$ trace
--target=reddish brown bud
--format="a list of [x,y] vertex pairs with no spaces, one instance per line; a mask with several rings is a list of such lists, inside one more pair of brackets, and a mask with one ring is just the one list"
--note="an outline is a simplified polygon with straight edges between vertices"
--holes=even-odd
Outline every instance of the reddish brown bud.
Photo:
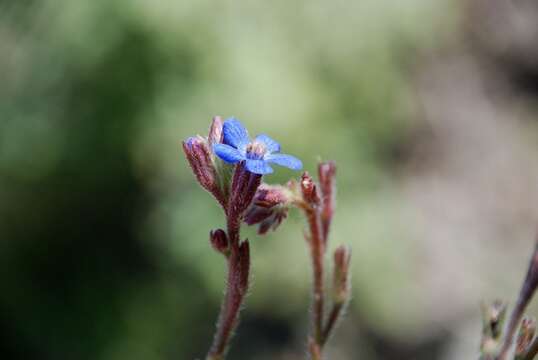
[[219,116],[215,116],[211,124],[209,131],[208,140],[210,147],[212,147],[214,143],[215,144],[222,143],[223,135],[223,122],[221,117]]
[[200,136],[190,138],[186,141],[183,142],[183,150],[194,174],[202,187],[214,194],[218,194],[219,191],[216,180],[216,174],[207,140]]
[[522,321],[516,343],[516,357],[520,356],[520,357],[525,355],[531,343],[534,338],[536,331],[536,320],[533,318],[525,316]]
[[350,285],[350,272],[349,272],[351,256],[351,251],[349,247],[342,245],[335,250],[334,255],[334,277],[333,281],[334,301],[336,304],[340,304],[345,303],[349,299]]
[[275,230],[287,216],[288,210],[288,205],[291,201],[292,193],[286,187],[275,185],[262,184],[259,187],[252,203],[244,216],[244,221],[249,225],[259,224],[258,230],[258,234],[262,235],[267,233],[270,229]]
[[279,205],[286,205],[290,202],[291,195],[290,191],[286,187],[276,185],[261,184],[257,190],[256,194],[254,198],[254,204],[258,206],[266,208],[270,208]]
[[220,229],[216,229],[218,230],[212,230],[210,233],[210,241],[213,248],[218,252],[222,254],[227,256],[229,252],[229,242],[226,234],[224,230]]
[[287,218],[288,208],[286,207],[277,207],[272,210],[271,216],[260,222],[258,229],[258,234],[262,235],[266,234],[270,230],[276,230],[283,220]]
[[301,182],[300,184],[303,197],[304,201],[312,205],[318,205],[320,201],[317,191],[317,187],[312,178],[308,173],[309,172],[304,172],[301,178]]
[[336,191],[335,182],[336,167],[333,161],[320,163],[318,167],[318,172],[321,192],[322,200],[322,209],[321,214],[323,237],[326,241],[328,237],[328,233],[334,212],[335,206],[335,193]]

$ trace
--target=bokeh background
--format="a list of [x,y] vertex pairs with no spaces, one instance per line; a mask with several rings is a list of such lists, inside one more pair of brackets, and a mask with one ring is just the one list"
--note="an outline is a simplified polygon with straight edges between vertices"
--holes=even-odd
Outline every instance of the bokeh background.
[[[285,152],[299,156],[311,172],[319,159],[334,159],[338,165],[338,207],[330,245],[349,244],[353,247],[353,301],[327,352],[329,359],[476,359],[480,333],[479,301],[500,297],[513,302],[530,255],[538,215],[538,2],[531,0],[407,1],[322,1],[96,0],[90,1],[0,0],[0,346],[2,359],[36,359],[45,360],[202,359],[210,342],[223,290],[225,263],[208,245],[208,232],[223,223],[222,213],[210,196],[198,187],[181,152],[180,142],[192,134],[205,134],[212,115],[236,116],[255,134],[264,131],[282,143]],[[249,228],[253,262],[253,284],[229,359],[303,359],[308,322],[310,271],[301,217],[294,212],[278,231],[262,238]],[[265,181],[278,184],[300,174],[281,169]]]

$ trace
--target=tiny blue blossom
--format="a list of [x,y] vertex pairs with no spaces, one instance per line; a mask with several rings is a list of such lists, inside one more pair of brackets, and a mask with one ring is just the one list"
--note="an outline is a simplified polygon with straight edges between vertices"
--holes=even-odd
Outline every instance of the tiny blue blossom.
[[280,144],[265,134],[259,134],[252,142],[245,127],[235,118],[230,118],[223,123],[223,143],[215,144],[213,146],[214,153],[227,163],[236,163],[244,161],[246,170],[252,173],[263,175],[274,172],[269,163],[275,164],[295,170],[300,170],[302,167],[302,162],[298,159],[290,155],[280,153]]

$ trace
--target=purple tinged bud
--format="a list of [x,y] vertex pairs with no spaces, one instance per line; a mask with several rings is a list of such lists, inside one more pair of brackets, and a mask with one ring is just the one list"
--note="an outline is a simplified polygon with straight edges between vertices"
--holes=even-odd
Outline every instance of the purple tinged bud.
[[183,142],[183,149],[187,159],[192,169],[192,170],[201,186],[216,196],[219,192],[218,186],[216,180],[216,174],[207,140],[199,135],[195,137],[192,137]]
[[254,201],[255,205],[266,208],[270,208],[279,205],[285,205],[289,204],[291,196],[290,192],[286,187],[276,185],[261,184],[258,189],[255,196]]
[[321,202],[317,191],[317,187],[311,176],[310,176],[308,172],[304,172],[301,178],[300,187],[301,185],[301,191],[303,196],[303,200],[307,203],[311,205],[317,205]]
[[213,248],[218,252],[226,256],[228,256],[229,252],[229,242],[226,234],[224,230],[220,229],[216,229],[218,230],[212,230],[210,233],[210,241]]
[[266,234],[269,230],[276,230],[281,223],[287,218],[288,208],[286,207],[280,207],[273,210],[271,216],[260,222],[258,229],[258,235],[262,235]]
[[349,247],[342,245],[337,248],[334,253],[334,277],[333,281],[334,301],[337,304],[342,304],[347,302],[349,298],[350,286],[350,271],[351,251]]
[[288,210],[288,206],[292,200],[292,192],[284,186],[261,184],[258,189],[251,205],[244,216],[244,221],[249,225],[259,224],[258,230],[258,234],[262,235],[267,233],[270,229],[275,230],[287,216]]
[[208,141],[210,146],[211,149],[215,143],[216,144],[222,143],[223,139],[223,122],[221,117],[219,116],[215,116],[211,124],[209,131]]
[[273,213],[272,209],[263,207],[256,206],[255,204],[252,204],[246,212],[244,216],[244,220],[248,225],[252,225],[260,223],[270,217]]

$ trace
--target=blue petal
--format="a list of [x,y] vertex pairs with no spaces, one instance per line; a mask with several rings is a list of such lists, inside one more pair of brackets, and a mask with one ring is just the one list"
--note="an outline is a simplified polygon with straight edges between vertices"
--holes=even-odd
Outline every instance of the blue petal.
[[280,144],[268,136],[264,134],[259,134],[255,139],[255,141],[259,142],[264,144],[266,148],[269,153],[280,152]]
[[265,160],[276,164],[282,166],[289,168],[293,170],[301,170],[302,168],[302,162],[298,159],[297,158],[290,155],[284,154],[268,154],[265,158]]
[[269,174],[273,172],[273,170],[269,164],[266,161],[262,160],[255,160],[247,159],[245,163],[245,167],[249,172],[261,175]]
[[223,142],[226,144],[241,150],[245,148],[250,141],[248,133],[244,126],[235,118],[230,118],[224,122],[223,127]]
[[238,150],[231,146],[224,144],[214,144],[213,146],[213,150],[215,154],[223,160],[229,163],[236,163],[240,161],[245,159],[245,156],[241,154]]

